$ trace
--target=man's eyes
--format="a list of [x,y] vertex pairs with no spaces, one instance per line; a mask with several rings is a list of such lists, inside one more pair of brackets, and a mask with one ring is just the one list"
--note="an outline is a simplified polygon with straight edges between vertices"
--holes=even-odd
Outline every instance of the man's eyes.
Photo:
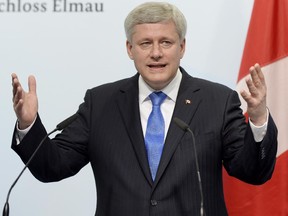
[[[161,41],[159,45],[164,48],[170,47],[172,44],[172,42],[168,40],[165,40]],[[152,46],[153,44],[153,43],[149,41],[145,41],[140,43],[140,47],[144,48],[148,48]]]

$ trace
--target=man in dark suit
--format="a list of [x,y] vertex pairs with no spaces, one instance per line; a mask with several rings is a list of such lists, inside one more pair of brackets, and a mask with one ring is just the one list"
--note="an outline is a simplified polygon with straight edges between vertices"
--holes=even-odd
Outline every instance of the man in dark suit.
[[[249,92],[244,91],[240,93],[247,103],[249,119],[247,124],[240,108],[240,102],[237,93],[225,86],[190,76],[180,65],[180,61],[185,51],[186,22],[184,16],[175,6],[165,3],[156,3],[150,2],[139,6],[129,13],[125,21],[127,40],[126,46],[129,57],[133,60],[138,73],[133,77],[110,83],[88,90],[78,111],[79,117],[53,139],[47,139],[28,168],[38,180],[45,182],[57,181],[76,174],[86,163],[91,163],[96,182],[97,194],[97,216],[182,216],[199,215],[201,196],[195,162],[199,163],[202,181],[205,215],[222,216],[227,214],[224,199],[222,181],[222,164],[230,175],[252,184],[261,184],[270,179],[274,169],[277,147],[277,129],[266,107],[266,88],[264,76],[259,65],[252,66],[250,70],[251,78],[246,80]],[[16,74],[12,74],[13,95],[14,109],[18,118],[14,133],[12,147],[20,156],[23,161],[27,162],[42,138],[47,134],[38,114],[38,102],[36,92],[36,82],[33,76],[29,76],[29,92],[24,91]],[[150,113],[152,109],[151,92],[164,92],[163,103],[159,105],[164,119],[162,145],[156,169],[152,163],[154,150],[146,139],[150,130]],[[181,119],[189,125],[196,139],[194,143],[191,134],[184,131],[173,122],[174,117]],[[193,145],[196,144],[197,161],[195,157]],[[158,131],[159,123],[153,130]]]

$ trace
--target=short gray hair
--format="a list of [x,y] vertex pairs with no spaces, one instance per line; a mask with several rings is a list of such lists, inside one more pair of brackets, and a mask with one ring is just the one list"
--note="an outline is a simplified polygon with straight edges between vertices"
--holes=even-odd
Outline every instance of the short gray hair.
[[152,23],[156,23],[163,22],[171,20],[175,23],[176,29],[180,39],[182,41],[185,37],[187,29],[187,25],[185,17],[181,11],[175,6],[171,4],[162,2],[148,2],[140,5],[133,9],[128,15],[125,20],[124,24],[127,41],[131,42],[131,39],[134,32],[133,30],[135,26],[139,24]]

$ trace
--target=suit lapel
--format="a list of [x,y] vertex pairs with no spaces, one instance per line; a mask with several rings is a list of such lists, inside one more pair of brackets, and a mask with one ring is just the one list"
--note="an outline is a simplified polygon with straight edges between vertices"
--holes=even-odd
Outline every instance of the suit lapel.
[[194,81],[194,78],[190,77],[181,67],[182,75],[183,75],[175,106],[174,112],[171,121],[167,135],[161,159],[155,181],[153,186],[154,189],[163,174],[169,163],[181,139],[185,132],[181,129],[174,123],[173,118],[176,117],[184,121],[189,125],[201,102],[201,98],[199,97],[197,93],[200,89],[199,88]]
[[139,108],[139,96],[138,79],[139,75],[138,74],[133,77],[127,80],[127,84],[126,82],[120,90],[117,99],[117,103],[126,129],[129,136],[139,163],[142,170],[147,180],[152,187],[153,182],[152,181],[149,167],[146,152],[144,141],[143,133],[141,123]]
[[174,111],[167,135],[160,163],[158,169],[155,181],[153,183],[150,172],[145,146],[139,110],[139,101],[138,74],[127,80],[127,81],[120,90],[117,97],[117,103],[126,129],[128,133],[140,166],[147,180],[154,189],[161,178],[171,159],[181,139],[185,132],[181,129],[173,122],[173,118],[177,117],[188,124],[192,121],[193,117],[199,106],[201,99],[197,93],[200,89],[196,84],[194,79],[185,72],[184,69],[180,68],[183,75]]

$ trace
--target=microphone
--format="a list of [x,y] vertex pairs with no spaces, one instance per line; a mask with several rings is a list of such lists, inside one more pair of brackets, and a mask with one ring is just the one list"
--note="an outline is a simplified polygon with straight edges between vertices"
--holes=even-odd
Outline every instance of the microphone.
[[62,130],[78,118],[79,114],[77,113],[76,113],[59,123],[54,130],[53,130],[46,135],[44,137],[29,159],[20,173],[11,186],[8,192],[5,204],[3,209],[3,213],[2,216],[9,216],[9,200],[10,194],[12,190],[24,172],[26,168],[27,168],[37,152],[44,142],[47,137],[53,133],[57,131]]
[[198,159],[196,149],[197,151],[196,147],[194,134],[187,124],[178,118],[176,116],[173,120],[182,130],[186,132],[187,130],[190,133],[192,138],[194,150],[195,162],[197,172],[198,180],[199,189],[201,201],[200,208],[200,215],[203,216],[204,216],[204,199],[202,187],[201,177],[200,172]]

